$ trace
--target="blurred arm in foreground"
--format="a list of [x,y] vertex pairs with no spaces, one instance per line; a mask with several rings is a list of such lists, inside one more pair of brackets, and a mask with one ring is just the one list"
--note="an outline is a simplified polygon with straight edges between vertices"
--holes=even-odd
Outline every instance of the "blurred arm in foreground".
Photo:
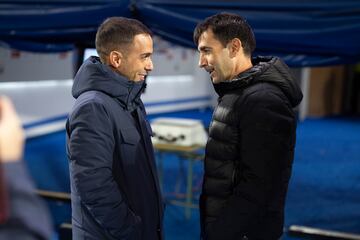
[[1,97],[0,100],[0,240],[10,239],[15,240],[19,239],[24,240],[37,240],[50,239],[52,232],[52,225],[49,214],[43,202],[36,195],[34,191],[34,187],[31,179],[26,170],[23,162],[21,161],[23,153],[24,139],[24,133],[19,119],[10,100],[5,97]]

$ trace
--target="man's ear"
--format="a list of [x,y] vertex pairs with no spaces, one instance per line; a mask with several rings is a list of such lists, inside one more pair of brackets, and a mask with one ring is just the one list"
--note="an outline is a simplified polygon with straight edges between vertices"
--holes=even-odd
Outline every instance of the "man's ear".
[[117,51],[111,51],[109,55],[109,65],[113,66],[115,68],[119,68],[119,67],[121,64],[123,56],[121,52]]
[[228,49],[229,49],[230,57],[235,57],[241,50],[242,52],[242,44],[240,39],[239,38],[235,38],[231,40],[227,45]]

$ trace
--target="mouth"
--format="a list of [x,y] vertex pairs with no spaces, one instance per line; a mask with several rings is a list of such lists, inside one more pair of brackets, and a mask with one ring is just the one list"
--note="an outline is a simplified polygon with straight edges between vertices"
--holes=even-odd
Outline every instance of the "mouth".
[[211,75],[214,73],[215,69],[213,67],[209,67],[204,69]]
[[209,74],[211,78],[213,78],[215,73],[215,70],[214,69],[210,69],[206,71],[209,73]]
[[145,80],[145,79],[147,75],[148,74],[139,74],[140,78],[140,80]]

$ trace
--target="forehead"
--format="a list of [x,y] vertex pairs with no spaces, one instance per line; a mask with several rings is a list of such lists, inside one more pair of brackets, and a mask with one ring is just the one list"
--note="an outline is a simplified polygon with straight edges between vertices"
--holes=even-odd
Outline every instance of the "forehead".
[[208,29],[202,33],[199,38],[198,45],[198,50],[200,50],[206,47],[214,48],[223,47],[221,43],[215,36],[212,30],[210,29]]
[[151,52],[152,54],[153,50],[153,41],[151,36],[147,34],[137,34],[139,35],[135,35],[134,40],[133,38],[132,49],[133,51],[141,53]]

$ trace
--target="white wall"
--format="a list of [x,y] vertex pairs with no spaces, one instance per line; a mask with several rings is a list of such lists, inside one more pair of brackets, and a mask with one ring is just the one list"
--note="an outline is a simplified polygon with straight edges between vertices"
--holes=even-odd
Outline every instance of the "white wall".
[[73,77],[73,62],[74,54],[72,51],[60,53],[35,53],[10,49],[0,45],[0,83],[5,82],[31,81],[54,80],[69,79]]
[[[57,124],[58,128],[63,128],[65,116],[70,110],[74,101],[71,94],[74,52],[50,54],[43,54],[23,52],[0,47],[0,94],[8,95],[13,101],[23,123],[28,126],[27,133],[32,131],[39,132],[34,128],[43,127],[44,123]],[[172,45],[155,37],[154,42],[155,51],[153,57],[155,69],[147,79],[148,87],[142,97],[148,113],[170,112],[189,109],[209,107],[214,101],[214,91],[210,82],[208,74],[197,67],[197,51]]]

